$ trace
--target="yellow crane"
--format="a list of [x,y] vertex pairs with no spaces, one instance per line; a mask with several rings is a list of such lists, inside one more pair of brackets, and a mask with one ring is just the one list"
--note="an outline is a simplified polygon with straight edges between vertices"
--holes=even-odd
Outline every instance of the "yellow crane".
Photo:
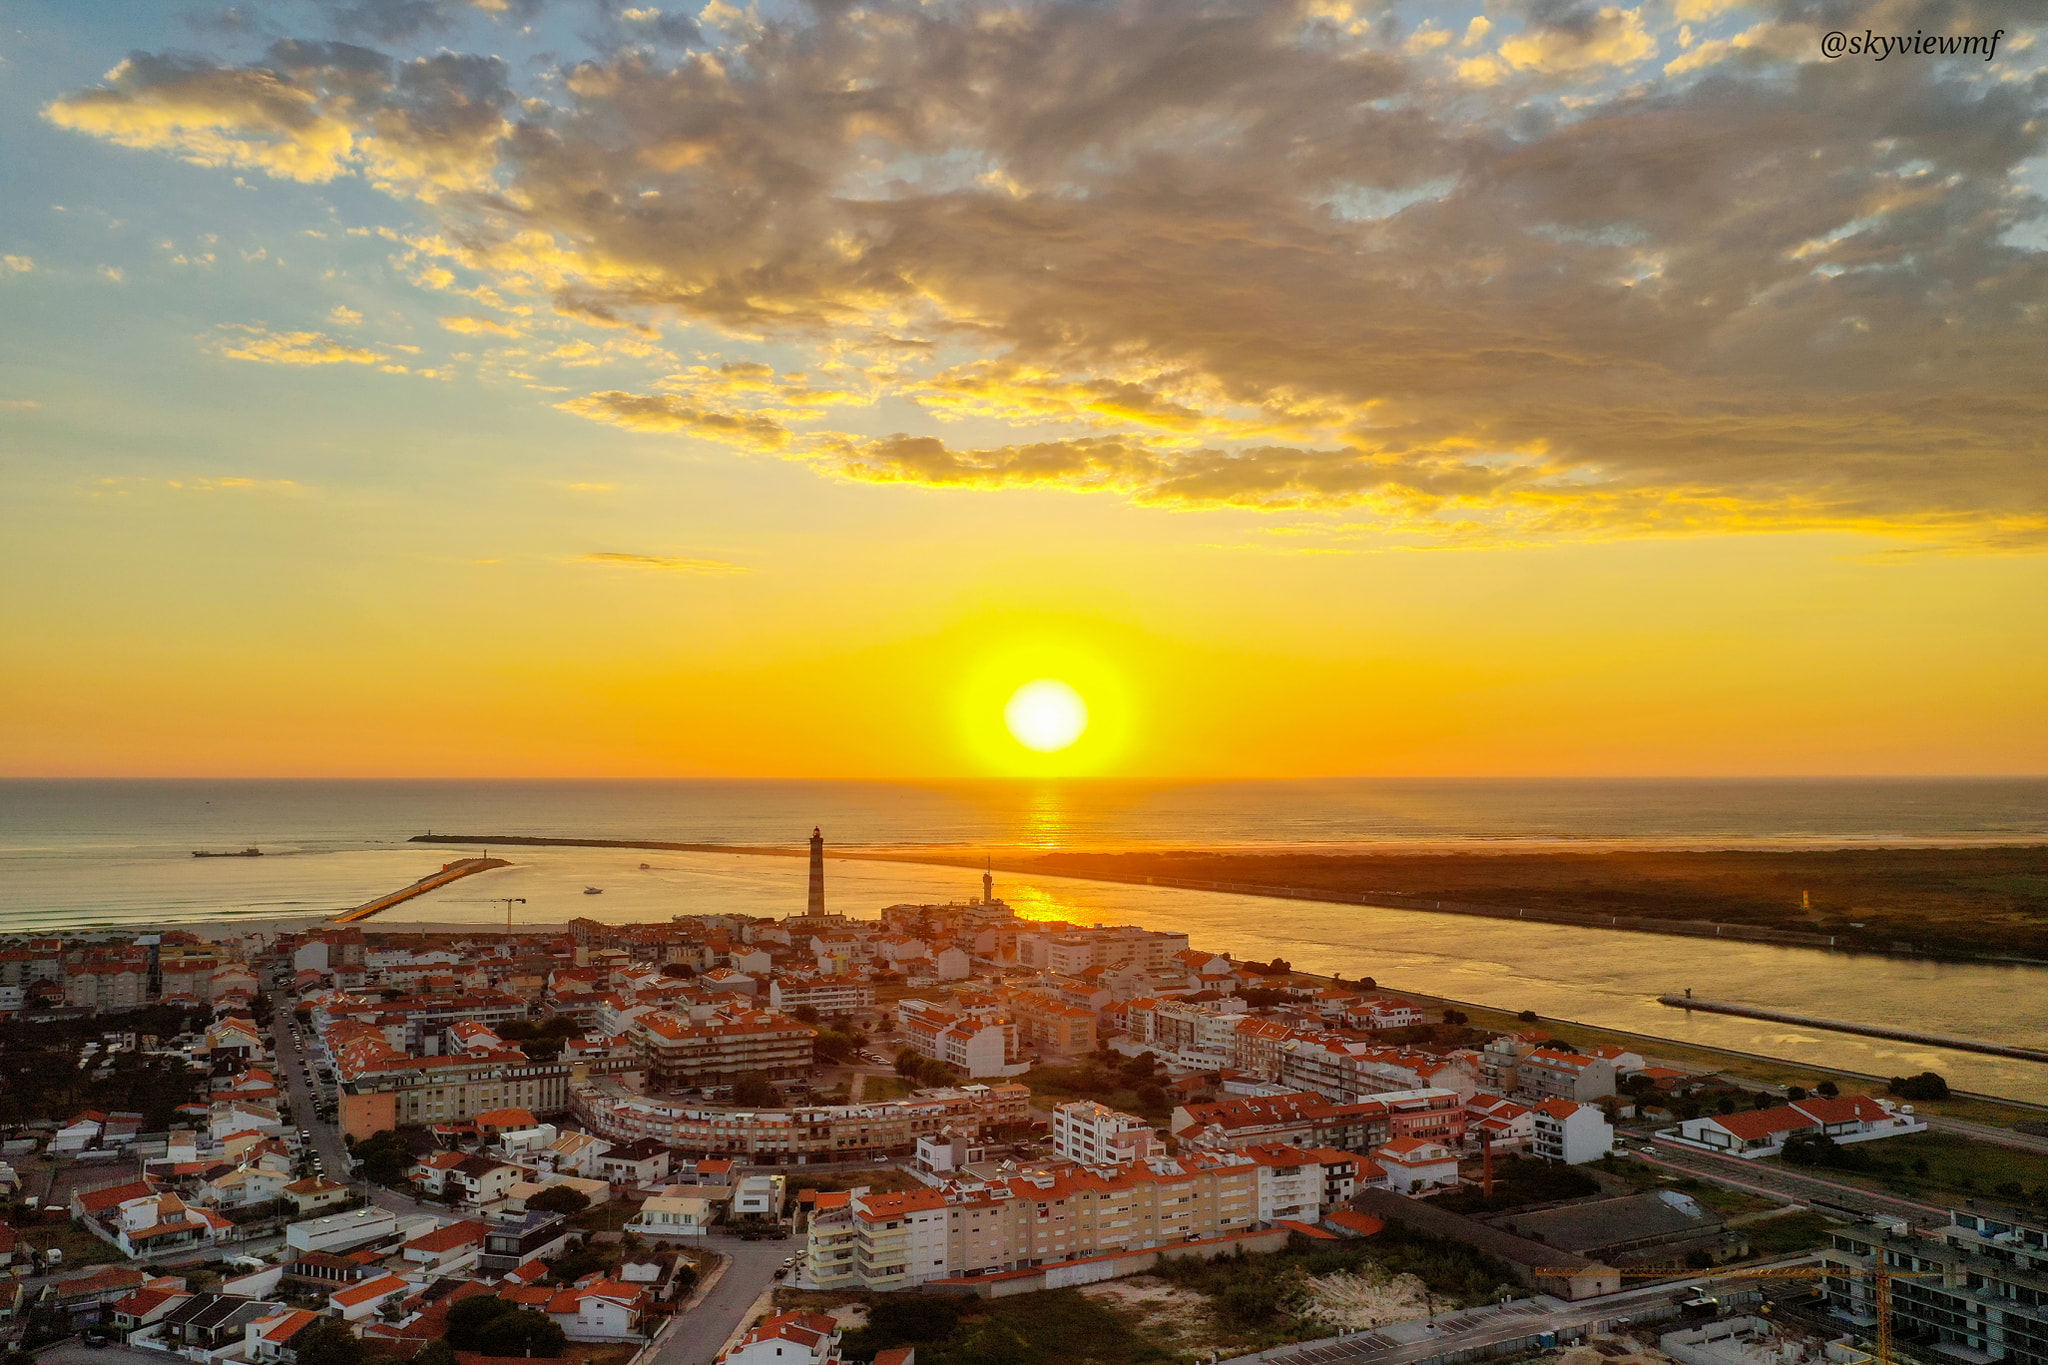
[[[1867,1268],[1823,1264],[1703,1271],[1686,1267],[1663,1267],[1613,1271],[1618,1278],[1660,1278],[1706,1280],[1748,1278],[1822,1279],[1838,1275],[1870,1278],[1873,1282],[1877,1331],[1876,1365],[1893,1365],[1893,1337],[1891,1321],[1891,1281],[1895,1278],[1940,1275],[1942,1271],[1901,1271],[1879,1263]],[[1581,1267],[1575,1270],[1567,1268],[1538,1268],[1531,1273],[1536,1277],[1553,1276],[1568,1278],[1586,1271]]]

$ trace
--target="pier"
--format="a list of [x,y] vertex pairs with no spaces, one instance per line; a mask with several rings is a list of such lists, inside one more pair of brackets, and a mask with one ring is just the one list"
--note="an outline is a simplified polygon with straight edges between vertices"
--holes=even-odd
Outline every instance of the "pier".
[[1787,1024],[1843,1033],[1919,1044],[2031,1062],[2048,1063],[2048,1051],[2030,1048],[1972,1040],[1894,1027],[1829,1020],[1788,1012],[1680,995],[1665,994],[1658,997],[1659,1003],[1669,1007]]
[[463,878],[496,868],[511,865],[508,860],[490,857],[464,859],[446,864],[437,872],[429,875],[402,889],[333,916],[332,923],[343,924],[359,922],[391,907]]

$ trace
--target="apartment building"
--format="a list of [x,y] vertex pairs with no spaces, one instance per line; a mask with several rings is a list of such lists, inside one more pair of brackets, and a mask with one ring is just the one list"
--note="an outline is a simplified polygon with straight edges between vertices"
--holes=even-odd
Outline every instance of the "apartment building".
[[1836,1227],[1821,1257],[1824,1267],[1845,1272],[1822,1281],[1831,1309],[1852,1321],[1873,1324],[1877,1310],[1876,1287],[1868,1272],[1881,1267],[1896,1272],[1889,1285],[1893,1333],[1901,1350],[1968,1361],[2008,1361],[2020,1365],[2048,1363],[2048,1221],[2036,1216],[1976,1209],[1950,1211],[1948,1225],[1932,1236],[1910,1236],[1904,1224]]
[[1520,1091],[1538,1099],[1553,1098],[1588,1102],[1616,1094],[1616,1073],[1613,1063],[1604,1058],[1585,1054],[1563,1052],[1550,1048],[1537,1048],[1522,1058],[1518,1070]]
[[906,1043],[921,1055],[943,1062],[972,1078],[1009,1075],[1021,1069],[1017,1026],[993,1008],[950,1008],[931,1001],[908,999],[899,1002],[897,1014],[899,1030]]
[[1065,1001],[1055,996],[1033,991],[1018,991],[1009,993],[1008,1004],[1011,1018],[1016,1025],[1019,1048],[1051,1058],[1068,1059],[1083,1057],[1095,1050],[1097,1045],[1097,1015],[1094,1010]]
[[1572,1164],[1583,1164],[1607,1155],[1613,1145],[1614,1131],[1600,1107],[1593,1104],[1557,1099],[1546,1099],[1533,1106],[1530,1112],[1531,1125],[1530,1150],[1536,1157]]
[[410,1124],[428,1125],[463,1122],[495,1109],[520,1108],[537,1115],[557,1114],[569,1109],[570,1064],[533,1062],[522,1053],[413,1057],[384,1045],[381,1050],[345,1048],[335,1062],[343,1086],[338,1105],[344,1132],[360,1140],[387,1129]]
[[1015,933],[1017,964],[1072,977],[1091,967],[1118,969],[1134,967],[1143,971],[1161,971],[1174,968],[1190,943],[1185,933],[1141,929],[1134,926],[1079,926],[1068,924],[1049,924]]
[[871,1160],[914,1152],[919,1138],[950,1127],[965,1134],[1028,1121],[1029,1090],[1020,1084],[1006,1083],[920,1090],[906,1099],[867,1104],[744,1111],[705,1107],[634,1093],[614,1080],[607,1078],[570,1086],[571,1108],[589,1131],[611,1142],[629,1142],[646,1137],[695,1157],[728,1157],[762,1165]]
[[1213,1150],[1240,1149],[1251,1145],[1275,1143],[1308,1147],[1330,1147],[1352,1152],[1368,1152],[1394,1138],[1417,1137],[1454,1145],[1462,1141],[1467,1115],[1456,1090],[1423,1089],[1409,1092],[1389,1092],[1364,1101],[1340,1104],[1312,1091],[1269,1096],[1237,1097],[1183,1104],[1175,1109],[1169,1130],[1184,1147]]
[[1336,1033],[1299,1033],[1276,1049],[1279,1083],[1297,1090],[1312,1090],[1339,1101],[1351,1101],[1386,1092],[1440,1088],[1456,1090],[1465,1099],[1478,1091],[1477,1059],[1466,1053],[1444,1057],[1406,1052]]
[[1038,1172],[989,1180],[958,1178],[937,1189],[890,1195],[856,1194],[829,1208],[823,1197],[812,1217],[805,1284],[818,1288],[904,1289],[934,1280],[995,1273],[1248,1231],[1259,1225],[1261,1163],[1233,1153],[1205,1153],[1175,1158],[1157,1157],[1107,1174],[1085,1171]]
[[637,1017],[631,1030],[653,1089],[671,1089],[727,1084],[749,1073],[774,1080],[801,1076],[812,1066],[815,1029],[778,1011],[753,1009],[737,1001],[714,1008],[693,1009],[688,1013],[659,1009]]
[[768,1002],[774,1009],[791,1014],[801,1007],[808,1006],[824,1018],[841,1018],[874,1008],[876,1001],[875,988],[867,978],[843,974],[778,973],[769,978]]
[[1141,1117],[1107,1107],[1095,1101],[1081,1100],[1056,1107],[1052,1132],[1055,1152],[1061,1157],[1089,1166],[1122,1165],[1143,1161],[1165,1151],[1156,1131]]
[[1231,1065],[1236,1049],[1236,1034],[1248,1011],[1242,1001],[1198,1000],[1147,997],[1129,1002],[1124,1011],[1130,1038],[1172,1058],[1182,1065],[1205,1069]]

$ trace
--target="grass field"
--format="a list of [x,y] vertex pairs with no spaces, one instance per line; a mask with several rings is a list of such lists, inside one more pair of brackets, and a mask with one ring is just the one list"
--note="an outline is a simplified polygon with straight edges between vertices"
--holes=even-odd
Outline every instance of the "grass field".
[[1749,1242],[1753,1254],[1761,1259],[1782,1256],[1812,1249],[1825,1243],[1831,1229],[1842,1224],[1812,1210],[1802,1209],[1743,1224],[1739,1230]]
[[1689,1195],[1724,1218],[1729,1218],[1783,1207],[1775,1201],[1743,1191],[1722,1187],[1689,1175],[1676,1175],[1643,1162],[1609,1156],[1596,1163],[1599,1169],[1621,1177],[1639,1192],[1671,1190]]
[[[1869,1154],[1874,1168],[1864,1171],[1829,1169],[1815,1172],[1828,1178],[1863,1184],[1931,1202],[1987,1197],[2018,1205],[2048,1206],[2048,1155],[1998,1146],[1944,1133],[1931,1132],[1858,1145],[1850,1150]],[[1764,1158],[1776,1164],[1781,1158]]]

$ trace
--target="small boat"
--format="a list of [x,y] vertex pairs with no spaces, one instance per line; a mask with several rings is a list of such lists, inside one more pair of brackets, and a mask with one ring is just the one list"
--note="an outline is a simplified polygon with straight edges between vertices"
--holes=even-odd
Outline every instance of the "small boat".
[[237,857],[259,857],[264,856],[261,850],[255,847],[250,847],[240,851],[230,852],[221,852],[194,850],[191,855],[196,858]]
[[583,894],[588,895],[598,895],[603,893],[603,888],[592,886],[585,886]]
[[651,870],[651,865],[643,861],[639,866],[639,870]]

